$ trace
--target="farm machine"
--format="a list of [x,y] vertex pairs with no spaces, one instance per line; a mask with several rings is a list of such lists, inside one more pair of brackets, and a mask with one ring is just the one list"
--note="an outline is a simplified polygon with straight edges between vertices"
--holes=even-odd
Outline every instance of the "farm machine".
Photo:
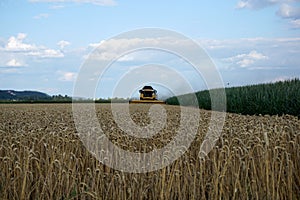
[[143,88],[139,90],[140,95],[140,99],[138,100],[130,100],[129,103],[137,103],[135,104],[141,103],[158,104],[165,104],[165,102],[157,99],[157,91],[151,86],[144,86]]

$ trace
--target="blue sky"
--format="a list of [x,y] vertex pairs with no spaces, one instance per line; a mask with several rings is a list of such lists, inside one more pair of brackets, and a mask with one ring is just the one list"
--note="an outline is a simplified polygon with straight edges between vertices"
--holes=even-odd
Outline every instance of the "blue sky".
[[[254,0],[202,1],[190,0],[186,1],[156,0],[148,1],[134,0],[130,1],[114,0],[1,0],[0,5],[0,89],[31,90],[37,90],[52,94],[63,94],[72,95],[75,80],[83,63],[88,56],[100,42],[127,31],[147,27],[154,27],[176,31],[192,39],[204,48],[215,64],[220,73],[225,85],[234,86],[261,83],[300,77],[300,0]],[[108,73],[106,79],[102,80],[96,95],[98,97],[109,97],[116,81],[128,69],[137,65],[136,59],[126,62],[126,68],[121,65],[114,66]],[[190,80],[195,90],[206,89],[201,77],[197,83],[197,77],[189,73]],[[180,62],[171,64],[180,71]],[[159,58],[163,60],[163,56],[158,56],[155,61],[159,63]],[[147,64],[147,61],[139,62],[140,65]]]

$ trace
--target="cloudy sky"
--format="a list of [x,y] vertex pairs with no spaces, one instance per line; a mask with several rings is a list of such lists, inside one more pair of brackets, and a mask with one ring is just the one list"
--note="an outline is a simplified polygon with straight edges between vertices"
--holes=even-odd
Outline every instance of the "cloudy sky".
[[[300,77],[300,0],[235,0],[219,1],[215,0],[205,1],[198,0],[176,1],[166,0],[162,1],[154,0],[149,1],[135,0],[128,1],[116,0],[0,0],[0,89],[31,90],[37,90],[51,94],[62,94],[72,95],[75,81],[82,66],[92,51],[100,45],[102,49],[110,45],[110,54],[113,49],[117,55],[120,48],[137,41],[144,44],[152,40],[151,35],[147,38],[131,38],[131,40],[116,40],[103,46],[104,42],[119,34],[136,29],[148,27],[154,27],[176,31],[193,40],[203,47],[214,63],[221,76],[224,85],[234,86],[270,82],[292,78]],[[106,73],[99,82],[96,97],[109,97],[116,83],[130,70],[145,66],[153,62],[171,67],[184,74],[195,90],[205,89],[205,83],[191,71],[186,70],[182,62],[165,53],[159,53],[151,52],[134,52],[120,58]],[[165,69],[158,74],[172,83],[176,83]],[[98,59],[107,59],[110,55],[102,51]],[[131,80],[141,84],[141,80]],[[177,81],[179,89],[181,84]]]

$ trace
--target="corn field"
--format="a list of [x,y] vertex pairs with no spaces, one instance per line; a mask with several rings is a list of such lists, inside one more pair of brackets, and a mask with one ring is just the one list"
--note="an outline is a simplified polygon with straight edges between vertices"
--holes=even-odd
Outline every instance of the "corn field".
[[[262,114],[277,115],[288,114],[300,117],[300,79],[291,79],[293,80],[280,81],[280,82],[264,84],[225,88],[227,109],[227,112],[252,115],[257,115]],[[217,95],[223,91],[219,89],[213,89],[209,91],[206,90],[195,93],[198,101],[199,107],[204,109],[211,110],[211,95]],[[191,94],[187,94],[179,96],[181,99],[181,105],[195,105],[192,101],[193,98]],[[171,105],[179,105],[177,97],[172,97],[167,99],[167,103]]]
[[[252,116],[233,114],[227,114],[222,134],[212,151],[203,159],[199,158],[200,146],[207,131],[212,111],[199,110],[201,116],[197,136],[186,153],[170,165],[162,169],[146,173],[128,173],[112,169],[102,164],[87,151],[77,135],[72,116],[72,109],[71,104],[2,104],[0,111],[0,199],[292,199],[300,199],[300,122],[297,117],[289,115],[275,116],[266,115]],[[168,118],[166,125],[159,134],[150,139],[133,139],[121,133],[114,122],[110,109],[110,105],[98,104],[96,108],[98,117],[105,120],[100,123],[112,142],[129,151],[135,151],[142,149],[161,148],[173,137],[178,127],[180,112],[180,107],[164,105]],[[149,105],[130,105],[131,116],[136,123],[142,125],[149,123],[148,111]]]

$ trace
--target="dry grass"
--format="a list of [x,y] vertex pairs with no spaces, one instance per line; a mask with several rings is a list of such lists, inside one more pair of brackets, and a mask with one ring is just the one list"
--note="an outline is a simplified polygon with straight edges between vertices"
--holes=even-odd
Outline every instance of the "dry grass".
[[[85,148],[77,136],[72,116],[71,105],[50,105],[1,105],[0,118],[0,199],[7,199],[300,199],[300,121],[295,117],[287,115],[281,117],[275,116],[244,116],[232,114],[227,115],[222,137],[218,141],[216,146],[208,155],[206,159],[201,161],[198,157],[199,149],[210,119],[210,112],[202,110],[198,136],[189,149],[184,155],[169,166],[157,171],[141,174],[125,173],[108,168],[97,161]],[[108,131],[108,135],[113,142],[126,150],[147,152],[154,148],[160,148],[170,140],[178,126],[180,111],[178,107],[166,106],[168,117],[167,124],[161,133],[151,139],[135,139],[120,133],[113,121],[108,105],[97,106],[99,117],[108,121],[101,122],[102,128]],[[135,122],[143,125],[147,124],[149,119],[146,114],[149,107],[137,105],[133,105],[130,109]]]

